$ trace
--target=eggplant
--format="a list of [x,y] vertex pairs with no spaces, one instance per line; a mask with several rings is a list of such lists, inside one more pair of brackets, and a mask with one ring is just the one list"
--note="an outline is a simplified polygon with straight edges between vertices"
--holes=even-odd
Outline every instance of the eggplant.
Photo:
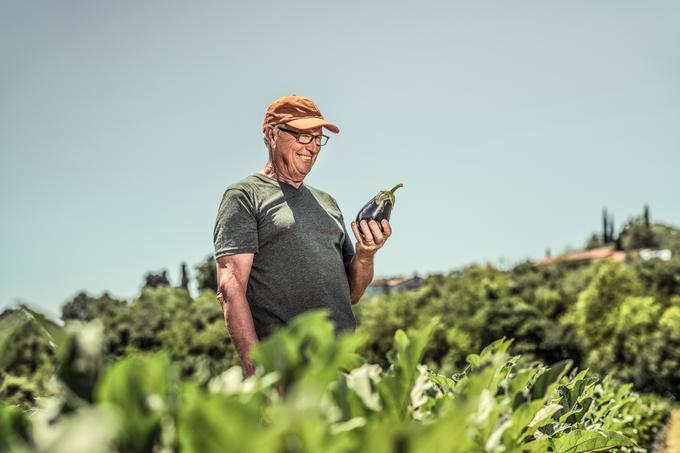
[[363,206],[357,215],[356,219],[356,223],[359,224],[361,220],[375,220],[378,224],[382,232],[382,226],[381,222],[384,218],[389,221],[392,209],[395,202],[394,192],[399,188],[404,186],[400,183],[390,190],[380,190],[376,196]]

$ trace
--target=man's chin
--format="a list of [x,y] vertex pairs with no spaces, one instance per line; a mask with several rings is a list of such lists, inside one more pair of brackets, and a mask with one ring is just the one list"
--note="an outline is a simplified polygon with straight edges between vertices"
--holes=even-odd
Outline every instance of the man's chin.
[[309,169],[298,169],[298,174],[303,178],[308,175],[311,171],[312,167],[307,168]]

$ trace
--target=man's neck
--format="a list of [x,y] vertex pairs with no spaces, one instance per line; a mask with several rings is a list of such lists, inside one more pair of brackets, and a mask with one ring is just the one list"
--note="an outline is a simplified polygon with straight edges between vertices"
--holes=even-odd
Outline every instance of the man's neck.
[[298,189],[302,183],[302,180],[294,181],[278,174],[273,164],[269,161],[265,166],[259,173],[272,178],[278,181],[283,182],[292,186]]

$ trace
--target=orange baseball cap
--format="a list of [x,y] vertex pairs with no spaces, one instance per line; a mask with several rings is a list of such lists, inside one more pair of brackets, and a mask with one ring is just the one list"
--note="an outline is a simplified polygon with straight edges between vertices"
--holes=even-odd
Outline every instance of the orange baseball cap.
[[316,128],[322,126],[334,133],[339,133],[339,128],[335,125],[325,120],[315,103],[310,99],[306,97],[293,94],[293,95],[284,96],[271,103],[266,112],[263,127],[263,132],[268,127],[273,127],[280,124],[286,124],[298,130],[304,130]]

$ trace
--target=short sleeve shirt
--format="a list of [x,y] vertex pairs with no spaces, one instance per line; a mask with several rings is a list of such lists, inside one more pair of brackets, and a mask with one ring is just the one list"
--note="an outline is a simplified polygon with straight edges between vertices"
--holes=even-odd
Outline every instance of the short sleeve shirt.
[[242,253],[253,253],[254,257],[246,293],[258,337],[262,339],[299,314],[309,310],[321,308],[327,309],[337,332],[356,329],[356,321],[351,309],[349,285],[344,264],[353,258],[354,248],[345,227],[343,217],[335,199],[328,194],[304,183],[297,188],[264,175],[255,173],[231,185],[226,189],[219,207],[214,230],[215,258]]

